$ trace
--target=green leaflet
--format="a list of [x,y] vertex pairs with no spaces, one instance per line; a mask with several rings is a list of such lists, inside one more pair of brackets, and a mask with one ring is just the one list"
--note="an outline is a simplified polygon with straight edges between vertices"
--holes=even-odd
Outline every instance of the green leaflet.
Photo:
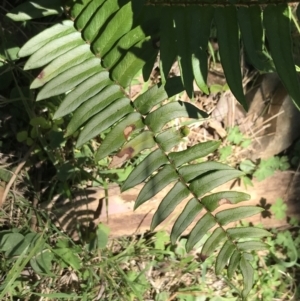
[[[96,58],[92,58],[87,60],[82,64],[77,65],[69,69],[58,75],[45,85],[42,89],[37,96],[37,100],[41,100],[64,93],[74,88],[74,87],[82,82],[96,73],[98,73],[103,70],[100,64],[100,60]],[[32,84],[31,87],[33,89]]]
[[207,7],[195,7],[191,6],[188,7],[189,13],[188,19],[189,25],[189,37],[191,57],[193,73],[195,81],[198,86],[205,94],[209,94],[209,91],[206,82],[208,72],[207,61],[207,45],[210,34],[211,25],[214,13],[214,8],[206,6]]
[[161,202],[157,210],[153,216],[150,228],[151,230],[152,231],[171,214],[174,210],[177,205],[190,194],[190,193],[186,186],[180,182],[177,182],[164,198]]
[[[111,16],[113,14],[119,9],[122,4],[121,5],[120,0],[112,0],[108,1],[105,1],[96,11],[89,20],[89,21],[85,26],[82,32],[84,38],[87,42],[92,43],[92,47],[94,52],[97,54],[97,43],[94,47],[92,42],[99,37],[98,36],[99,32],[102,28],[106,22]],[[95,0],[93,1],[96,2]],[[101,0],[99,1],[102,2]]]
[[76,65],[78,65],[87,60],[94,57],[90,51],[90,47],[85,44],[74,48],[62,55],[58,57],[45,67],[35,79],[32,83],[30,87],[31,89],[35,89],[40,87],[54,78],[57,78],[57,76],[70,68]]
[[106,26],[105,29],[95,41],[93,47],[97,54],[102,57],[111,49],[115,42],[125,34],[131,29],[133,22],[133,14],[132,1],[130,1],[119,9]]
[[[112,66],[116,64],[125,54],[129,49],[139,42],[145,40],[147,36],[152,35],[158,31],[158,25],[153,24],[152,20],[144,25],[144,23],[140,26],[134,28],[122,37],[114,47],[105,55],[104,60],[105,66],[108,68],[112,68]],[[149,45],[150,48],[153,48],[153,45]],[[135,49],[137,48],[132,48]]]
[[[104,140],[99,147],[95,156],[95,161],[99,161],[118,149],[120,147],[127,141],[129,136],[134,132],[144,129],[144,124],[142,121],[141,115],[138,113],[132,113],[128,115],[113,128],[107,135]],[[107,89],[110,87],[106,88]]]
[[198,197],[200,197],[204,195],[204,194],[221,185],[242,175],[243,175],[243,172],[236,170],[217,170],[219,171],[214,171],[206,175],[202,176],[198,179],[194,180],[189,186],[191,190]]
[[210,172],[214,170],[233,170],[235,169],[227,165],[217,162],[207,161],[209,162],[205,162],[197,164],[186,165],[179,168],[179,174],[183,177],[184,181],[189,182],[195,178],[205,173]]
[[189,35],[186,33],[189,33],[189,24],[188,20],[190,16],[189,15],[190,10],[189,10],[184,7],[173,7],[173,14],[175,26],[176,43],[177,47],[177,60],[179,65],[182,81],[186,91],[189,97],[192,98],[193,96],[193,82],[194,78],[191,57],[191,50],[189,44]]
[[168,78],[165,84],[159,84],[155,85],[142,94],[138,96],[134,103],[135,108],[142,114],[146,114],[151,111],[154,106],[171,97],[183,91],[182,83],[180,77]]
[[252,206],[242,206],[244,207],[239,207],[235,208],[227,209],[217,213],[215,217],[218,221],[219,224],[223,226],[228,224],[228,223],[243,219],[244,218],[252,216],[261,212],[265,210],[264,209],[260,207]]
[[171,235],[171,240],[172,244],[175,244],[178,238],[187,228],[193,221],[198,214],[199,214],[203,207],[199,201],[198,199],[192,198],[186,205],[184,209],[178,217],[174,224],[172,228]]
[[134,157],[140,153],[144,150],[153,148],[156,144],[153,135],[153,133],[149,131],[145,131],[140,133],[135,137],[123,146],[121,150],[116,155],[116,157],[121,158],[123,161],[128,160]]
[[101,133],[102,132],[107,129],[116,122],[120,120],[120,119],[133,111],[133,109],[131,105],[131,101],[127,98],[122,98],[115,101],[108,107],[103,111],[91,118],[81,132],[78,138],[77,142],[76,147],[80,146]]
[[211,212],[215,210],[219,205],[220,200],[226,200],[226,203],[232,204],[236,204],[240,202],[249,200],[251,196],[247,194],[242,192],[228,191],[222,191],[224,192],[219,192],[203,197],[201,202],[205,207],[205,208]]
[[214,231],[204,244],[200,254],[202,261],[204,261],[216,250],[218,246],[226,237],[225,231],[221,228],[218,228],[214,230]]
[[90,98],[81,105],[75,112],[72,118],[67,127],[67,130],[65,136],[68,136],[72,134],[81,126],[93,116],[104,109],[116,100],[122,97],[124,94],[120,91],[120,87],[116,85],[109,85],[102,90],[94,96]]
[[73,22],[71,21],[63,21],[62,24],[57,24],[43,31],[37,35],[32,38],[27,42],[23,46],[20,50],[18,54],[19,57],[25,57],[31,55],[48,43],[53,40],[56,40],[57,38],[65,36],[70,34],[76,32],[73,26]]
[[252,238],[258,238],[262,237],[271,236],[271,233],[263,229],[258,228],[254,227],[239,227],[237,228],[231,228],[226,231],[230,238],[234,240],[247,238],[251,237]]
[[242,296],[244,300],[245,299],[249,293],[253,286],[254,280],[254,272],[253,268],[249,262],[242,256],[240,262],[240,268],[243,276],[244,284],[244,288],[242,292]]
[[249,7],[240,7],[237,12],[238,17],[239,27],[241,31],[241,35],[243,40],[248,57],[252,65],[260,71],[265,72],[274,72],[275,70],[272,60],[264,48],[265,48],[264,33],[262,23],[262,9],[258,6],[251,6]]
[[269,245],[260,241],[256,241],[253,240],[249,241],[241,242],[237,243],[237,248],[241,250],[242,251],[254,251],[265,250],[269,248]]
[[96,94],[100,91],[106,86],[110,84],[111,82],[109,78],[109,74],[106,70],[93,75],[76,87],[76,89],[69,93],[63,101],[55,113],[53,119],[57,119],[66,115],[72,112],[77,108],[85,101]]
[[69,34],[53,40],[48,43],[42,47],[30,56],[25,65],[23,70],[28,70],[38,68],[43,66],[47,64],[61,55],[78,46],[84,44],[84,42],[81,38],[81,34],[77,32],[73,32]]
[[292,44],[290,28],[290,22],[291,16],[290,7],[286,4],[280,4],[278,5],[269,5],[264,9],[263,16],[263,21],[267,36],[271,54],[279,76],[283,84],[292,98],[298,109],[300,109],[300,85],[296,71],[292,53]]
[[216,275],[222,274],[221,273],[225,266],[228,262],[231,256],[235,249],[235,246],[230,240],[226,241],[219,253],[216,260],[215,267],[215,271]]
[[181,142],[183,137],[186,137],[181,129],[177,130],[176,130],[172,128],[170,129],[165,131],[160,134],[158,134],[155,138],[157,142],[163,150],[167,152],[168,151]]
[[155,132],[159,132],[168,122],[176,118],[183,117],[189,118],[200,119],[208,117],[207,113],[198,109],[198,108],[190,103],[186,102],[178,101],[167,103],[167,104],[159,108],[147,115],[145,122],[151,129],[151,130]]
[[178,167],[185,163],[187,163],[205,156],[211,153],[217,149],[219,147],[220,143],[219,141],[210,141],[206,142],[200,143],[191,147],[186,150],[178,152],[172,152],[168,155],[170,160]]
[[153,197],[164,188],[169,184],[173,182],[178,179],[178,175],[174,170],[174,168],[170,165],[165,165],[162,169],[158,171],[158,173],[151,178],[149,179],[140,192],[135,202],[134,209],[136,209],[142,204]]
[[238,250],[235,250],[232,255],[229,262],[227,270],[227,275],[230,280],[233,277],[234,273],[236,270],[240,262],[241,254],[242,253]]
[[76,18],[75,23],[75,27],[76,27],[78,31],[82,31],[82,30],[91,19],[91,18],[100,6],[102,5],[105,0],[94,0],[90,2],[89,2],[85,7],[78,17]]
[[[132,80],[138,71],[142,69],[144,65],[146,65],[147,61],[152,61],[157,57],[158,50],[153,48],[151,37],[147,37],[147,38],[139,42],[132,47],[128,50],[123,58],[118,63],[118,64],[111,69],[111,75],[121,86],[125,87],[129,86]],[[144,77],[145,81],[149,79]],[[151,63],[151,70],[153,66]]]
[[83,11],[87,4],[91,1],[94,1],[92,0],[85,0],[75,1],[75,3],[71,3],[74,1],[72,0],[66,0],[71,2],[68,4],[71,6],[70,15],[72,19],[73,19],[77,18],[79,14]]
[[216,224],[216,220],[214,218],[210,213],[206,213],[197,223],[194,227],[190,233],[186,244],[186,248],[187,252],[191,251],[192,249],[201,238]]
[[123,36],[118,42],[110,51],[105,57],[104,61],[105,65],[106,68],[110,68],[123,56],[124,56],[125,52],[137,43],[145,39],[146,35],[144,31],[141,26],[138,26],[133,29]]
[[137,185],[142,182],[146,179],[156,170],[160,167],[168,162],[166,155],[159,149],[157,149],[151,153],[140,163],[135,168],[128,177],[122,186],[121,190],[124,191]]
[[177,54],[177,47],[176,43],[177,43],[175,36],[175,32],[173,18],[173,7],[161,7],[160,24],[160,66],[162,81],[163,83],[166,82],[170,70],[176,58]]
[[217,35],[219,47],[220,56],[222,65],[227,82],[233,94],[247,111],[247,105],[243,91],[242,82],[241,70],[240,63],[240,56],[239,33],[236,9],[234,6],[228,6],[226,7],[219,7],[215,8],[215,13],[214,20],[217,30]]
[[34,1],[26,2],[19,5],[11,10],[10,11],[6,16],[15,21],[25,21],[37,18],[41,18],[47,16],[59,14],[61,14],[63,11],[60,0],[36,0]]

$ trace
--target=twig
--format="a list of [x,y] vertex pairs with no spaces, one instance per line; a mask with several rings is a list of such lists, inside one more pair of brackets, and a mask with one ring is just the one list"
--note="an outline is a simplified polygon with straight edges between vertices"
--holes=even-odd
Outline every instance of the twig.
[[21,170],[25,164],[34,147],[34,145],[32,145],[30,149],[27,152],[21,161],[18,165],[10,180],[9,181],[6,186],[3,194],[1,199],[0,200],[0,207],[2,207],[10,189],[16,179],[18,174]]

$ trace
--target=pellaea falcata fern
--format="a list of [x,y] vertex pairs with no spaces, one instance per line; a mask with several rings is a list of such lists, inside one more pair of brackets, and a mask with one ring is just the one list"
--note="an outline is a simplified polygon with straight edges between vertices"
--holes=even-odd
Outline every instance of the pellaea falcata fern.
[[[218,162],[193,163],[219,148],[219,142],[209,141],[178,152],[172,150],[187,133],[184,127],[177,130],[166,128],[167,123],[178,117],[201,119],[208,118],[207,114],[189,103],[179,101],[163,102],[167,99],[185,90],[190,97],[193,93],[193,81],[205,93],[210,93],[206,80],[208,71],[207,62],[207,46],[212,24],[216,27],[222,66],[229,86],[240,103],[246,108],[246,101],[243,93],[240,60],[240,46],[242,42],[250,62],[261,72],[277,71],[296,105],[300,107],[300,89],[293,59],[290,32],[291,9],[285,1],[239,1],[221,0],[217,1],[159,0],[71,0],[63,4],[69,19],[42,32],[25,44],[19,53],[20,57],[31,56],[23,69],[43,68],[31,85],[31,89],[40,89],[37,95],[38,101],[57,95],[66,95],[54,118],[59,118],[72,113],[72,118],[66,130],[66,137],[78,132],[77,148],[94,137],[110,129],[95,155],[96,162],[112,154],[124,162],[131,159],[147,148],[153,150],[132,172],[122,186],[123,191],[144,182],[146,182],[135,203],[135,209],[147,201],[169,184],[173,185],[158,207],[151,224],[152,230],[169,216],[182,200],[189,197],[188,203],[175,222],[170,236],[173,244],[202,211],[206,212],[191,231],[186,246],[188,251],[212,228],[212,233],[203,246],[200,257],[204,260],[220,246],[215,265],[216,274],[221,274],[226,266],[229,280],[238,269],[243,273],[244,285],[241,295],[245,299],[253,285],[253,269],[250,263],[252,258],[251,252],[267,248],[266,244],[256,239],[269,235],[267,231],[255,227],[225,228],[229,223],[254,215],[262,211],[259,207],[248,206],[236,207],[214,213],[222,199],[233,205],[250,198],[247,194],[231,191],[211,193],[213,189],[243,174],[239,171]],[[141,70],[146,81],[149,77],[159,51],[160,57],[161,82],[146,91],[133,101],[128,96],[125,91],[136,74]],[[167,77],[176,58],[181,72],[180,77]],[[268,40],[268,50],[265,43],[265,35]]]

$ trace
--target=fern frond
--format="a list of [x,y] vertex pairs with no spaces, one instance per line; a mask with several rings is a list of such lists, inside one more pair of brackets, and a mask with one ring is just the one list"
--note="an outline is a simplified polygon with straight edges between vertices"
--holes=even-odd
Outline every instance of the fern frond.
[[[269,235],[266,231],[254,228],[224,228],[227,224],[261,212],[261,208],[246,206],[220,211],[221,201],[225,199],[229,204],[237,204],[250,198],[246,194],[232,191],[211,193],[213,189],[243,174],[239,171],[218,162],[194,163],[219,148],[219,142],[212,141],[196,145],[184,151],[176,152],[171,150],[185,134],[184,129],[168,128],[169,122],[178,117],[205,119],[208,115],[190,103],[178,101],[164,103],[165,100],[185,90],[192,96],[194,79],[203,92],[210,93],[206,83],[207,73],[207,63],[206,50],[212,21],[216,25],[221,58],[225,74],[230,87],[237,99],[246,107],[242,87],[239,60],[240,43],[239,30],[251,63],[261,71],[271,71],[275,67],[296,104],[300,105],[299,85],[291,53],[289,26],[290,22],[290,8],[285,4],[275,5],[258,1],[215,1],[214,5],[209,5],[211,1],[99,0],[80,0],[70,4],[68,11],[73,21],[66,21],[44,31],[25,44],[19,53],[20,57],[31,56],[25,66],[26,70],[45,66],[31,85],[32,89],[41,88],[36,99],[41,100],[68,92],[56,113],[55,118],[73,114],[66,132],[67,137],[80,129],[77,147],[110,128],[95,156],[96,161],[110,155],[122,162],[129,160],[145,149],[157,148],[136,166],[123,185],[123,191],[146,181],[137,199],[135,209],[147,201],[169,184],[174,185],[162,201],[153,217],[151,228],[153,229],[166,219],[179,203],[188,198],[187,204],[175,222],[171,234],[171,240],[174,244],[180,235],[195,221],[187,242],[187,250],[191,249],[211,228],[216,227],[203,246],[200,256],[204,259],[220,247],[215,268],[219,275],[228,264],[227,275],[231,279],[238,267],[244,276],[244,288],[241,294],[245,299],[253,284],[253,269],[250,263],[252,252],[268,247],[258,240],[245,240],[245,238],[257,239]],[[142,70],[146,80],[149,76],[158,53],[157,41],[160,45],[160,64],[162,75],[162,82],[152,87],[132,102],[125,91],[138,71]],[[167,78],[175,58],[180,63],[181,77]],[[264,28],[268,38],[273,62],[265,47]],[[196,219],[201,211],[206,211],[202,218]],[[260,4],[268,5],[263,11]]]

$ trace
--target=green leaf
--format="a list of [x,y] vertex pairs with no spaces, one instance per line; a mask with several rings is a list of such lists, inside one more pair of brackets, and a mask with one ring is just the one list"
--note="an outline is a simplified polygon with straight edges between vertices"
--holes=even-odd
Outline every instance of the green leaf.
[[251,160],[247,159],[245,160],[244,160],[240,163],[239,167],[241,170],[242,171],[246,173],[247,174],[251,174],[255,170],[256,166]]
[[[95,13],[89,20],[87,24],[84,28],[82,32],[84,38],[87,42],[92,43],[92,47],[93,51],[96,55],[99,55],[98,45],[96,45],[100,42],[97,40],[99,32],[110,17],[119,9],[122,2],[119,0],[111,0],[109,1],[105,1],[102,6],[97,9]],[[96,3],[98,2],[96,1],[92,1]]]
[[93,57],[92,53],[89,50],[89,45],[81,45],[74,48],[62,55],[58,57],[43,69],[40,73],[35,79],[30,86],[31,89],[35,89],[41,87],[47,82],[54,78],[57,78],[57,76],[75,65],[79,65],[88,59]]
[[202,163],[189,165],[183,166],[179,168],[179,172],[180,174],[186,182],[189,182],[195,178],[200,176],[203,174],[216,170],[230,170],[228,171],[235,170],[235,169],[227,165],[218,162],[214,162],[208,161],[209,162],[204,162]]
[[207,239],[202,248],[200,256],[203,262],[206,258],[207,258],[216,250],[218,246],[226,237],[225,231],[221,228],[216,228],[218,229],[215,229],[211,236]]
[[203,207],[199,200],[192,198],[186,205],[184,209],[180,214],[174,224],[171,231],[171,240],[172,244],[175,244],[178,238],[187,228],[193,221],[202,209]]
[[82,83],[74,90],[68,94],[56,112],[53,118],[57,119],[66,115],[72,112],[77,108],[84,102],[102,90],[106,86],[110,84],[111,82],[108,76],[109,75],[107,71],[103,71],[93,75],[86,80]]
[[254,273],[253,268],[249,262],[242,256],[241,260],[240,261],[240,267],[243,275],[244,283],[244,288],[242,292],[242,297],[245,298],[247,297],[253,286],[254,278]]
[[177,205],[190,194],[190,193],[186,186],[180,182],[177,182],[164,198],[161,202],[157,210],[153,216],[150,228],[152,232],[162,221],[163,221],[172,213]]
[[[149,22],[147,22],[152,24],[150,26],[150,24],[145,27],[144,24],[136,27],[123,36],[118,42],[104,58],[104,63],[106,68],[111,68],[116,64],[117,64],[124,54],[125,51],[130,51],[130,47],[131,48],[139,42],[145,40],[148,35],[152,32],[156,32],[158,29],[158,25],[151,23],[153,22]],[[151,32],[149,29],[147,28],[151,28]]]
[[204,235],[216,224],[216,221],[210,213],[206,213],[196,224],[190,233],[186,244],[186,248],[187,252],[191,251],[194,246],[195,246],[197,242],[199,242]]
[[36,273],[41,274],[45,274],[53,276],[55,276],[56,275],[51,272],[52,265],[52,261],[54,257],[54,254],[48,249],[46,249],[37,254],[33,257],[30,260],[30,264]]
[[156,144],[153,135],[153,133],[149,131],[145,131],[140,133],[135,137],[123,146],[121,150],[117,153],[115,157],[121,158],[123,162],[130,159],[136,156],[146,149],[150,149],[154,147]]
[[160,24],[160,66],[162,81],[165,82],[169,74],[169,72],[174,62],[177,55],[177,47],[176,42],[177,44],[175,33],[173,17],[173,7],[161,7]]
[[244,288],[242,292],[242,297],[245,298],[246,298],[253,286],[254,280],[254,272],[253,268],[249,262],[242,256],[241,260],[240,261],[240,268],[243,276]]
[[123,117],[132,112],[133,110],[131,105],[131,101],[127,98],[121,98],[114,102],[104,110],[99,113],[90,119],[80,134],[78,138],[76,146],[78,147],[85,143],[99,134],[108,128]]
[[52,41],[56,42],[55,41],[59,38],[62,37],[67,36],[71,33],[75,33],[76,32],[73,26],[73,22],[71,21],[65,21],[61,24],[57,24],[43,31],[37,35],[35,36],[23,45],[18,54],[19,57],[25,57],[30,55],[36,52]]
[[26,140],[28,137],[28,132],[24,130],[25,131],[21,131],[17,133],[16,138],[18,142],[22,142],[26,141]]
[[219,147],[220,143],[219,141],[209,141],[201,143],[200,143],[191,147],[186,150],[178,152],[172,152],[168,155],[171,161],[172,160],[176,166],[177,167],[178,167],[185,163],[198,159],[207,155],[211,153],[217,149]]
[[209,116],[205,112],[200,110],[195,106],[190,103],[186,102],[179,101],[175,101],[167,104],[159,108],[147,115],[145,122],[151,129],[151,130],[155,132],[159,132],[164,125],[165,125],[170,121],[177,118],[183,117],[187,118],[200,119],[206,118]]
[[243,175],[243,173],[237,170],[218,170],[210,173],[206,175],[201,176],[200,178],[193,181],[189,186],[191,190],[198,197],[203,196],[204,194],[221,185],[242,175]]
[[[148,37],[141,41],[136,44],[126,52],[124,56],[111,70],[111,74],[114,79],[124,88],[129,86],[134,77],[143,67],[147,62],[147,61],[151,61],[155,59],[159,50],[152,48],[153,43],[150,37]],[[152,63],[151,68],[154,67]],[[143,79],[148,80],[147,77]]]
[[260,241],[250,240],[252,241],[250,241],[241,242],[237,243],[238,250],[239,249],[242,251],[256,251],[265,250],[269,248],[269,245]]
[[116,100],[121,98],[124,94],[120,91],[120,87],[116,85],[109,85],[99,92],[94,96],[85,101],[75,112],[72,118],[67,127],[66,136],[72,135],[75,131],[87,121],[91,119],[93,116],[102,111]]
[[213,211],[220,205],[219,202],[224,203],[224,199],[227,203],[232,204],[236,204],[240,202],[249,200],[251,196],[247,194],[242,192],[228,191],[222,191],[224,192],[219,192],[203,197],[201,202],[205,207],[205,208],[211,212]]
[[[105,1],[106,0],[99,0],[95,1],[91,1],[85,6],[83,10],[78,16],[75,20],[75,24],[74,24],[77,29],[77,30],[81,32],[85,27],[91,20],[91,19],[96,16],[93,16],[94,14],[98,9]],[[99,27],[98,27],[96,28],[101,28]]]
[[108,23],[105,29],[102,33],[96,40],[94,45],[97,45],[97,54],[102,57],[111,49],[115,42],[131,29],[133,22],[133,5],[132,1],[130,1],[121,7]]
[[227,275],[230,280],[233,277],[234,273],[236,270],[240,262],[241,256],[241,252],[237,250],[235,250],[232,255],[229,262],[227,270]]
[[16,233],[12,232],[7,233],[3,232],[5,233],[0,233],[0,250],[5,252],[6,257],[9,257],[11,253],[12,254],[18,251],[19,247],[22,246],[22,247],[21,254],[24,249],[22,245],[22,244],[24,240],[24,236],[21,234],[17,232]]
[[[37,96],[37,100],[41,100],[67,92],[72,89],[77,85],[88,79],[90,77],[97,73],[101,72],[103,69],[100,64],[100,60],[96,58],[93,58],[85,61],[84,60],[84,64],[80,64],[70,68],[62,73],[58,75],[45,85],[42,89]],[[41,83],[43,82],[42,78],[38,79]]]
[[193,97],[193,80],[194,80],[190,49],[189,45],[189,35],[186,33],[189,33],[189,25],[187,21],[190,16],[188,13],[191,12],[184,7],[173,7],[173,17],[174,19],[177,50],[177,60],[179,65],[182,81],[188,96],[191,98]]
[[276,219],[280,220],[285,218],[286,216],[287,208],[288,208],[286,203],[281,198],[277,198],[275,202],[270,208],[272,212],[275,216]]
[[230,240],[226,241],[218,255],[216,260],[215,267],[215,271],[216,275],[222,274],[221,273],[225,266],[228,262],[234,251],[235,247],[235,246]]
[[255,206],[244,206],[240,207],[228,209],[227,209],[217,213],[215,217],[218,221],[219,224],[223,226],[228,224],[228,223],[243,219],[244,218],[249,217],[262,212],[263,210],[264,212],[264,208],[259,207]]
[[[38,68],[43,66],[47,64],[60,56],[65,53],[74,48],[84,44],[84,43],[79,32],[73,32],[69,34],[53,40],[49,42],[44,46],[39,49],[30,56],[25,65],[23,70],[28,70]],[[22,48],[19,53],[21,52]]]
[[220,154],[220,160],[222,161],[226,161],[228,158],[233,152],[232,146],[231,145],[227,145],[229,146],[222,147],[218,149],[218,150]]
[[100,223],[97,228],[96,234],[97,236],[97,245],[98,249],[103,249],[107,246],[109,233],[110,233],[110,228],[106,225]]
[[260,228],[254,227],[239,227],[237,228],[230,228],[226,230],[227,233],[233,240],[249,238],[249,237],[254,238],[258,238],[262,237],[271,236],[272,234],[266,230]]
[[228,84],[232,92],[237,99],[247,111],[247,105],[244,94],[242,84],[242,80],[240,62],[240,56],[239,33],[236,9],[234,6],[227,6],[225,7],[219,7],[215,8],[214,22],[216,26],[217,30],[217,36],[218,42],[221,61],[225,76]]
[[165,154],[159,149],[157,149],[151,153],[140,163],[135,168],[131,173],[125,182],[122,186],[121,190],[123,191],[128,190],[128,189],[137,185],[142,182],[147,178],[156,170],[163,165],[167,163],[168,163],[168,161]]
[[51,250],[64,262],[63,266],[70,266],[77,271],[79,271],[81,267],[81,261],[80,259],[74,251],[70,248],[56,248]]
[[[95,161],[99,161],[118,149],[120,147],[127,141],[129,136],[134,132],[138,131],[144,128],[144,124],[142,121],[142,116],[138,113],[132,113],[128,115],[113,128],[107,135],[104,140],[99,147],[95,156]],[[77,114],[75,112],[74,116]],[[107,89],[110,87],[106,88]]]
[[183,86],[180,77],[178,77],[168,78],[165,84],[159,84],[155,85],[142,94],[138,96],[136,100],[134,101],[134,105],[141,114],[146,114],[151,111],[152,108],[166,99],[171,97],[183,91]]
[[263,12],[263,21],[267,36],[271,54],[278,74],[282,82],[298,109],[300,108],[300,86],[294,63],[292,51],[292,43],[290,26],[291,14],[291,10],[288,4],[280,4],[276,5],[268,5]]
[[61,0],[31,0],[21,4],[14,8],[8,13],[7,12],[6,16],[14,21],[27,21],[32,19],[41,18],[47,16],[53,15],[60,14],[63,12]]
[[138,208],[139,206],[148,200],[153,197],[165,187],[169,184],[173,182],[178,179],[178,175],[175,171],[173,167],[170,165],[165,165],[158,173],[148,180],[148,181],[144,186],[140,192],[135,202],[134,209]]
[[265,49],[265,44],[264,33],[262,23],[262,9],[258,6],[250,6],[248,7],[239,7],[238,11],[237,11],[239,26],[244,45],[249,59],[252,65],[257,69],[262,72],[274,72],[275,70],[274,64],[271,58],[267,53]]
[[191,51],[191,58],[194,77],[196,83],[201,90],[204,94],[209,94],[209,90],[206,83],[208,71],[207,64],[207,42],[209,41],[211,25],[214,13],[214,9],[212,6],[196,7],[190,6],[189,8],[188,6],[189,12],[188,20],[189,24],[189,39]]
[[267,159],[262,159],[257,169],[253,174],[257,179],[259,181],[261,181],[273,175],[275,171],[275,170],[280,169],[280,161],[278,157],[271,157]]
[[240,130],[238,126],[236,126],[231,128],[230,128],[228,132],[227,139],[228,141],[234,143],[232,144],[238,145],[245,139],[244,135],[240,132]]
[[168,151],[177,145],[181,142],[184,135],[180,128],[178,131],[172,128],[170,129],[165,131],[159,134],[155,137],[156,141],[164,151]]
[[75,3],[72,3],[73,1],[69,3],[74,5],[72,5],[70,11],[70,15],[72,19],[76,19],[84,9],[89,2],[93,0],[85,0],[75,1]]

